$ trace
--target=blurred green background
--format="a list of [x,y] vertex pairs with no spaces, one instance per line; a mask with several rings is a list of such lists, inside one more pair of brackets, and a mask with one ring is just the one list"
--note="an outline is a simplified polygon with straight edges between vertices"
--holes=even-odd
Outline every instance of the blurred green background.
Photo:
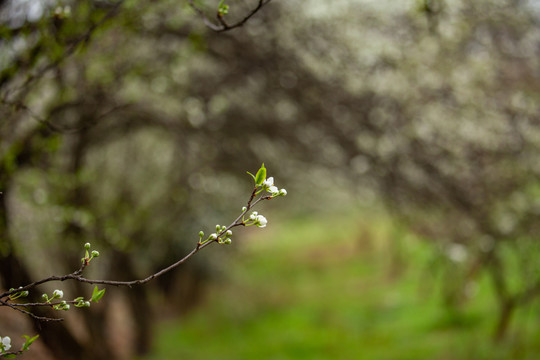
[[[540,56],[540,2],[531,0],[281,1],[231,0],[221,19],[231,26],[258,9],[241,27],[220,31],[219,1],[127,0],[0,0],[0,287],[8,290],[50,275],[68,273],[78,268],[86,241],[102,253],[86,271],[91,278],[130,280],[144,277],[175,262],[195,246],[200,229],[211,234],[215,225],[232,223],[249,198],[253,184],[246,171],[255,172],[263,161],[279,188],[287,188],[288,196],[264,203],[257,209],[270,220],[266,229],[235,229],[232,246],[211,246],[174,271],[140,288],[110,288],[98,306],[62,313],[67,319],[60,323],[35,323],[5,307],[0,307],[0,336],[10,335],[17,348],[20,334],[41,334],[26,359],[358,359],[537,359],[540,355],[539,308],[540,288],[540,161]],[[30,295],[30,301],[61,286],[68,299],[91,294],[90,285],[64,283],[43,285]],[[44,307],[36,314],[58,316]]]
[[[443,306],[444,294],[440,279],[449,264],[434,263],[430,248],[420,239],[395,227],[382,213],[368,214],[356,211],[284,219],[263,234],[249,235],[240,254],[236,254],[223,279],[213,282],[208,295],[200,307],[180,320],[165,319],[157,329],[156,353],[144,359],[180,358],[195,359],[440,359],[535,359],[539,350],[538,305],[524,307],[516,313],[515,326],[503,342],[495,344],[486,337],[496,324],[497,306],[487,278],[481,276],[468,291],[472,292],[466,308],[457,311]],[[399,258],[393,257],[395,243],[402,247]]]

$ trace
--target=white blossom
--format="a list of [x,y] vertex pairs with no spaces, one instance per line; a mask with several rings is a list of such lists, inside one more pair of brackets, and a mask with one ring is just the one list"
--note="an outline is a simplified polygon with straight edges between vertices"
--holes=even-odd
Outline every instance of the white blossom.
[[257,227],[261,227],[262,228],[266,227],[267,221],[267,219],[262,215],[257,215],[255,219],[255,223]]
[[61,290],[56,289],[53,293],[53,297],[58,298],[62,298],[63,296],[63,291]]
[[4,351],[8,351],[11,347],[11,341],[10,337],[7,336],[3,338],[0,337],[0,341],[3,347]]
[[263,187],[265,188],[269,188],[274,185],[274,178],[272,177],[270,177],[266,179],[263,182]]

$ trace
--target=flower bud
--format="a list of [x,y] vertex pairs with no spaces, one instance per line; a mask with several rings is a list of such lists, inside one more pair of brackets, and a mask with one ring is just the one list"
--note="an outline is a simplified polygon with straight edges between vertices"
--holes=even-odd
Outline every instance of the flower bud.
[[199,232],[199,236],[201,239],[204,235],[204,232],[202,231]]
[[216,226],[216,231],[220,231],[221,227],[218,223]]
[[226,238],[223,242],[223,244],[231,244],[232,242],[233,241],[229,238]]
[[84,246],[85,249],[88,250],[90,249],[91,245],[90,243],[86,243]]
[[226,234],[227,236],[231,236],[232,235],[232,231],[231,230],[227,230]]
[[242,207],[242,212],[243,212],[247,211],[247,207]]
[[63,292],[64,291],[60,290],[57,289],[53,291],[53,298],[62,298],[63,296]]
[[279,191],[279,195],[284,196],[288,195],[287,194],[287,193],[286,189],[282,189]]
[[215,240],[217,239],[217,235],[218,234],[214,233],[210,235],[210,239]]
[[99,255],[100,255],[98,251],[94,250],[91,252],[93,258],[94,257],[99,257]]

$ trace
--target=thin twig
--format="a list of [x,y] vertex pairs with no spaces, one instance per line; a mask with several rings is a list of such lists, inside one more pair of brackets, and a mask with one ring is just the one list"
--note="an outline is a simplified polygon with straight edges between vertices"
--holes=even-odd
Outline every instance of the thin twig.
[[[16,293],[29,290],[41,284],[56,281],[61,281],[74,280],[84,283],[106,285],[131,287],[135,285],[139,285],[144,284],[174,269],[183,263],[199,251],[208,246],[212,243],[217,242],[220,237],[233,227],[244,226],[243,216],[252,208],[261,201],[271,199],[273,196],[262,196],[254,202],[253,201],[257,188],[255,188],[250,197],[247,204],[246,210],[241,213],[232,223],[223,230],[218,233],[216,239],[202,244],[198,243],[196,247],[189,253],[181,259],[167,267],[145,278],[136,280],[129,281],[99,280],[89,279],[82,276],[83,271],[87,265],[83,263],[80,269],[72,273],[61,276],[51,276],[21,287],[5,292],[0,295],[0,299],[4,298]],[[3,304],[15,308],[12,304],[1,302]],[[17,308],[18,311],[22,310]]]
[[188,0],[189,5],[194,9],[201,18],[206,26],[212,30],[216,32],[222,32],[230,30],[242,26],[263,7],[268,4],[272,0],[259,0],[257,6],[250,11],[240,20],[232,24],[226,23],[222,14],[218,11],[216,16],[218,20],[219,24],[214,24],[203,11],[203,10],[195,5],[194,0]]
[[31,317],[36,320],[43,321],[63,321],[63,319],[61,318],[54,318],[44,317],[38,316],[32,313],[17,307],[13,304],[8,303],[4,301],[0,300],[0,304],[4,305],[2,306],[7,306],[15,310],[23,313]]

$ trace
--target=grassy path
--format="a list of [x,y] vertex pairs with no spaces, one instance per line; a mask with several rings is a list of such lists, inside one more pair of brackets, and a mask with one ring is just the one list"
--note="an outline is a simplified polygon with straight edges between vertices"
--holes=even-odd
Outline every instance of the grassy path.
[[460,315],[449,313],[441,304],[435,268],[431,269],[429,247],[409,235],[398,232],[380,215],[359,222],[360,214],[347,214],[340,216],[296,219],[274,223],[266,229],[251,233],[231,262],[225,279],[212,286],[209,297],[202,306],[185,318],[160,325],[155,354],[145,359],[231,359],[445,359],[540,359],[539,326],[529,320],[533,313],[538,319],[539,312],[529,309],[515,320],[520,324],[507,343],[494,348],[488,338],[493,321],[490,315],[494,310],[487,284],[478,284],[478,294]]

